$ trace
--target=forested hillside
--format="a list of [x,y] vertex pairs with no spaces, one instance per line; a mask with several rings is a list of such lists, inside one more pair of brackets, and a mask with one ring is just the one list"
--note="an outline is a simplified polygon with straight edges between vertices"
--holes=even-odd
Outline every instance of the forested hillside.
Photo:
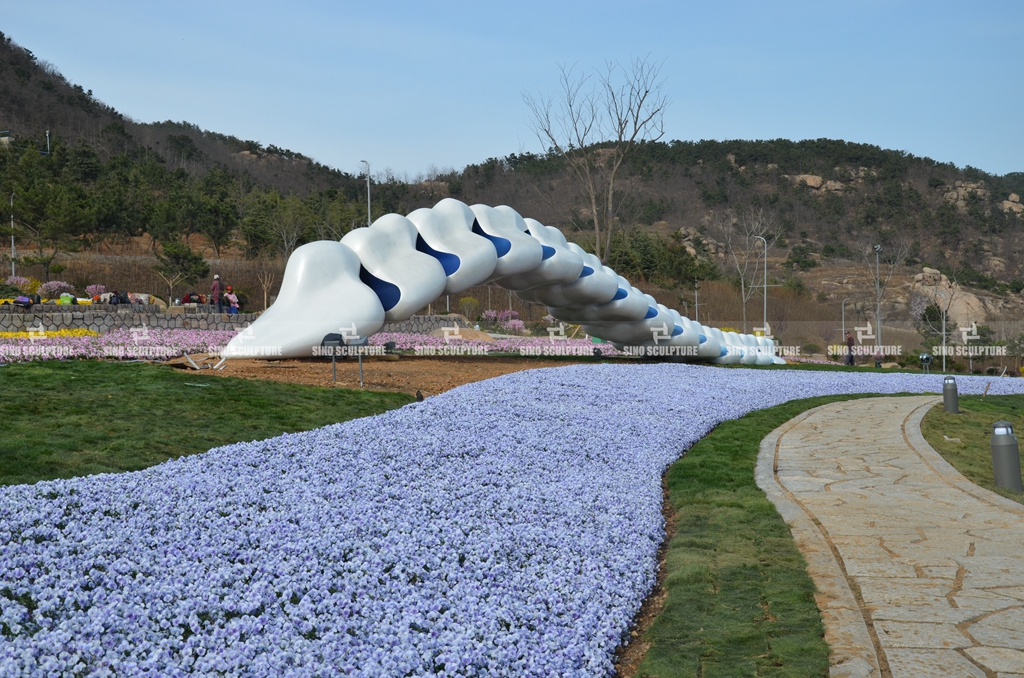
[[[0,151],[0,192],[11,197],[22,264],[45,279],[74,252],[145,255],[170,242],[185,242],[207,258],[283,258],[304,241],[337,237],[366,222],[365,180],[325,166],[300,153],[208,131],[187,123],[139,123],[93,98],[91,91],[69,82],[54,68],[0,33],[0,128],[9,130]],[[705,245],[714,241],[713,218],[752,206],[770,211],[784,232],[778,244],[788,275],[856,257],[864,245],[899,232],[913,243],[910,261],[947,268],[955,263],[969,271],[963,280],[999,293],[1015,289],[1024,275],[1023,172],[999,176],[869,145],[823,139],[810,141],[676,141],[641,145],[623,169],[611,262],[620,272],[670,288],[729,272]],[[521,213],[558,227],[587,247],[590,215],[576,182],[558,156],[526,154],[491,159],[410,185],[395,179],[373,182],[372,215],[409,211],[451,196],[469,203],[508,204]]]

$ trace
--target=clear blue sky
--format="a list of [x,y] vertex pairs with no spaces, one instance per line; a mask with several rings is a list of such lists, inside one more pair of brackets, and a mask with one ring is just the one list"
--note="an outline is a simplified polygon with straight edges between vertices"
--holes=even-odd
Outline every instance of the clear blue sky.
[[0,17],[0,29],[109,105],[139,121],[186,120],[201,127],[299,151],[333,167],[359,173],[361,158],[371,161],[374,173],[386,168],[412,177],[432,166],[457,168],[489,157],[542,149],[529,125],[522,91],[547,92],[556,88],[558,62],[592,68],[646,54],[664,62],[665,89],[673,102],[666,118],[666,139],[838,138],[898,149],[999,174],[1024,170],[1024,1],[699,2],[607,1],[425,2],[278,2],[35,0],[7,3]]

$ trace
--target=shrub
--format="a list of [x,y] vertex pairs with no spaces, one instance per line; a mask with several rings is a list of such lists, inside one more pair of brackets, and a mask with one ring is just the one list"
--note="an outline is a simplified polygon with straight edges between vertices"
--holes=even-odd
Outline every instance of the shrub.
[[508,334],[520,335],[525,333],[526,327],[524,321],[512,318],[500,323],[500,327]]
[[479,309],[480,304],[479,300],[471,296],[467,296],[459,299],[459,305],[463,315],[469,319],[476,317],[477,310]]
[[19,276],[8,276],[5,281],[5,285],[16,288],[20,291],[25,294],[29,293],[28,289],[31,281],[27,278]]
[[51,299],[57,298],[64,293],[74,294],[75,290],[73,286],[66,282],[53,280],[42,284],[38,289],[38,293],[41,297]]
[[92,284],[94,285],[89,285],[85,288],[86,294],[90,297],[92,297],[104,294],[106,290],[105,286],[101,284]]
[[803,346],[801,350],[805,353],[810,354],[819,354],[823,352],[822,348],[818,345],[814,343],[810,343]]

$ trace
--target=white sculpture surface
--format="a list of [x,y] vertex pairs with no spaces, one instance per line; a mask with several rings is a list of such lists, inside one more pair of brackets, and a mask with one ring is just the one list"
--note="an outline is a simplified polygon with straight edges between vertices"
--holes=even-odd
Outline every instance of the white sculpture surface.
[[276,302],[226,346],[224,357],[301,357],[313,355],[328,335],[341,335],[346,344],[357,343],[381,329],[385,321],[404,320],[443,294],[456,294],[476,285],[492,281],[528,301],[544,304],[555,319],[582,324],[584,332],[618,346],[653,347],[683,358],[725,364],[783,364],[769,339],[706,327],[661,304],[574,243],[568,242],[559,230],[522,217],[509,206],[468,205],[447,197],[432,208],[419,209],[404,217],[394,214],[385,215],[368,227],[352,230],[340,242],[320,241],[300,246],[290,257]]
[[380,218],[367,228],[353,229],[340,240],[357,254],[361,263],[360,278],[377,293],[384,309],[386,322],[407,319],[442,294],[447,280],[443,266],[437,258],[416,249],[418,232],[411,221],[399,215],[389,214]]

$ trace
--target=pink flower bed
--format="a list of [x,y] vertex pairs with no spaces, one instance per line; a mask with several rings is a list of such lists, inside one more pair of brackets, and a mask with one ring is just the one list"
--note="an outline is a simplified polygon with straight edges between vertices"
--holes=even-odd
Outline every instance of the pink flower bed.
[[150,328],[117,329],[100,336],[10,338],[0,339],[0,362],[18,362],[38,360],[71,359],[166,360],[187,353],[218,353],[236,333],[236,331]]

